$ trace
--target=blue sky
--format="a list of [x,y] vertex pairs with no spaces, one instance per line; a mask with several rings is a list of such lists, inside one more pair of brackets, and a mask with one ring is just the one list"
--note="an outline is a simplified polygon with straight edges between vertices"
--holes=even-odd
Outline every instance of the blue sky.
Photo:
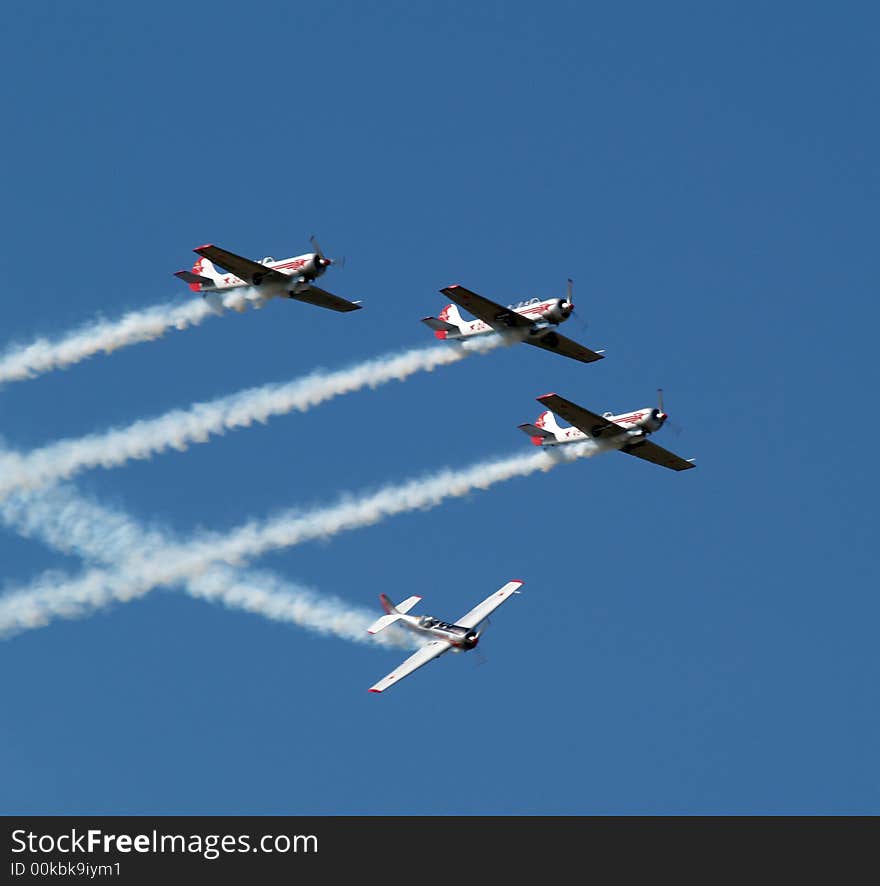
[[[0,810],[6,813],[877,813],[878,807],[876,480],[876,397],[877,13],[869,4],[666,4],[600,8],[577,3],[214,4],[13,5],[6,15],[2,334],[0,348],[192,294],[171,276],[206,241],[255,257],[302,253],[312,232],[348,264],[323,278],[327,287],[366,306],[347,316],[280,301],[0,389],[3,439],[21,451],[247,388],[431,342],[418,319],[443,307],[439,287],[457,281],[501,302],[560,293],[571,275],[586,331],[574,321],[564,330],[608,357],[588,367],[525,347],[503,350],[143,462],[78,476],[81,493],[185,537],[202,528],[224,531],[291,506],[310,507],[386,483],[529,449],[515,425],[538,416],[537,395],[554,390],[599,412],[651,404],[660,385],[679,435],[665,427],[657,442],[698,460],[698,470],[679,475],[615,453],[501,485],[440,507],[263,557],[254,565],[379,613],[377,595],[424,594],[426,611],[451,620],[512,577],[526,580],[524,591],[499,611],[481,647],[488,661],[449,655],[380,697],[365,691],[402,656],[194,600],[173,589],[0,641]],[[0,529],[2,585],[15,590],[51,568],[75,577],[83,562]]]

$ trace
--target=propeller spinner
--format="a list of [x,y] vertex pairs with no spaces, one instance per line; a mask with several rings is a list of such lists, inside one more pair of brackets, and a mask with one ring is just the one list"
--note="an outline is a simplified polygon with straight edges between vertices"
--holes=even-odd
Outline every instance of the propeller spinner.
[[335,265],[341,268],[345,266],[345,258],[343,257],[337,259],[328,257],[324,253],[314,234],[310,238],[310,242],[316,255],[316,264],[322,271],[331,265]]

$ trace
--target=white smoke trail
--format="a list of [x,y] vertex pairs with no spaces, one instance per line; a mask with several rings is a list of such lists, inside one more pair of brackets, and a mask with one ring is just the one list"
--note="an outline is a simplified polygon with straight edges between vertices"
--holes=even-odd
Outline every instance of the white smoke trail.
[[507,342],[499,336],[491,336],[459,347],[425,347],[369,360],[346,369],[331,372],[319,371],[284,384],[271,384],[249,389],[216,400],[195,404],[187,410],[174,410],[156,418],[140,420],[126,427],[73,439],[62,440],[25,454],[8,453],[0,457],[0,499],[18,489],[31,489],[72,476],[85,469],[98,466],[110,468],[134,459],[145,459],[169,449],[185,450],[189,444],[206,442],[210,437],[294,411],[304,412],[332,398],[367,387],[373,388],[394,380],[402,381],[415,373],[454,363],[471,354],[485,353]]
[[459,471],[445,470],[428,477],[394,485],[303,514],[289,511],[262,522],[251,522],[226,535],[208,534],[187,544],[172,544],[158,550],[131,549],[115,571],[93,568],[77,580],[62,582],[53,576],[0,598],[0,633],[9,633],[47,623],[54,617],[78,617],[115,602],[139,598],[155,588],[194,580],[211,573],[216,563],[239,565],[270,550],[289,547],[319,538],[329,538],[341,532],[373,525],[397,514],[436,507],[447,499],[461,497],[476,489],[486,489],[506,480],[548,470],[561,462],[594,455],[602,449],[589,441],[552,453],[541,451],[481,463]]
[[172,329],[182,330],[201,324],[206,318],[223,313],[225,307],[241,312],[248,306],[260,307],[263,300],[248,288],[222,295],[214,293],[203,299],[191,300],[183,304],[170,303],[130,312],[115,320],[98,320],[73,331],[55,340],[40,338],[27,345],[11,345],[0,357],[0,384],[32,378],[55,369],[65,368],[101,352],[108,354],[127,346],[159,338]]
[[[199,576],[185,580],[183,590],[190,596],[260,615],[271,620],[290,623],[317,633],[339,637],[354,642],[414,649],[418,644],[412,635],[389,631],[373,636],[367,634],[367,628],[379,614],[337,597],[318,593],[312,589],[284,580],[268,571],[238,570],[217,563]],[[0,520],[26,537],[35,537],[62,552],[76,554],[86,559],[114,566],[134,554],[141,557],[161,556],[162,550],[172,544],[167,535],[157,528],[145,529],[127,515],[82,497],[72,487],[53,487],[49,489],[15,495],[0,505]],[[24,592],[29,601],[19,601],[17,622],[0,630],[4,635],[45,625],[56,615],[72,617],[88,615],[89,607],[70,608],[61,600],[58,606]],[[48,572],[35,585],[40,589],[70,580]]]

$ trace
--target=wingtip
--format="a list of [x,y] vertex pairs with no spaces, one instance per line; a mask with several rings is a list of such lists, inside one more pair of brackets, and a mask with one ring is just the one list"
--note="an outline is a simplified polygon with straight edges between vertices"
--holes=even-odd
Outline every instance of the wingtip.
[[381,690],[374,688],[370,688],[368,691],[371,693],[381,693],[382,690]]
[[197,253],[198,253],[202,250],[213,248],[214,244],[209,243],[197,247],[192,250]]
[[552,397],[557,396],[556,392],[551,392],[542,395],[536,398],[537,401],[542,402],[546,399]]

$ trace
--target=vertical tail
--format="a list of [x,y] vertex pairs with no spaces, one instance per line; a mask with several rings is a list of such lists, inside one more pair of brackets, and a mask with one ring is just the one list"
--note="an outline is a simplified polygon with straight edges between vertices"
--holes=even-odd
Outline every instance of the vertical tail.
[[464,321],[460,314],[458,307],[454,304],[447,304],[437,317],[431,317],[423,318],[422,322],[434,330],[435,337],[442,340],[447,338],[450,332],[455,333],[461,332],[464,325]]
[[544,412],[536,419],[534,424],[524,424],[518,426],[520,430],[529,435],[534,445],[540,446],[560,440],[562,430],[558,424],[554,413],[548,410]]
[[200,257],[195,262],[193,266],[193,274],[206,278],[215,286],[222,280],[222,274],[218,272],[212,262],[208,258]]
[[195,292],[201,292],[207,289],[215,289],[222,280],[222,276],[215,268],[213,264],[209,259],[201,257],[195,261],[191,271],[177,271],[174,275],[188,284],[191,290]]
[[382,616],[368,628],[368,633],[375,634],[396,621],[422,599],[420,596],[411,596],[397,606],[394,604],[386,594],[382,593],[379,596],[382,606],[386,614]]
[[542,413],[535,421],[535,425],[539,428],[544,430],[558,438],[561,429],[557,421],[555,414],[551,411],[547,410]]
[[438,319],[459,329],[464,325],[464,321],[456,304],[450,303],[444,307],[438,316]]

